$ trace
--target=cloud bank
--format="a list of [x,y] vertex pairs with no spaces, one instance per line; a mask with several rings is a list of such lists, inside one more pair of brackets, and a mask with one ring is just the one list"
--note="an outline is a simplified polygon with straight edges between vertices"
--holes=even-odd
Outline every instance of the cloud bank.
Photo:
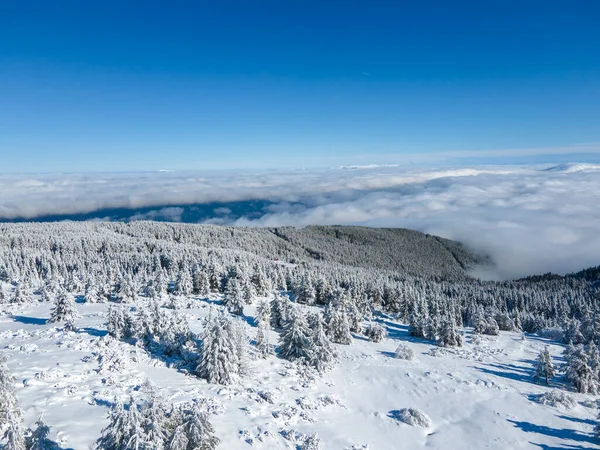
[[[426,169],[407,169],[400,166],[357,166],[324,170],[213,173],[171,172],[103,174],[0,175],[0,219],[35,218],[44,216],[89,213],[109,208],[131,208],[130,220],[153,219],[180,221],[185,213],[181,205],[222,204],[203,222],[249,226],[302,226],[314,224],[353,224],[410,228],[461,241],[474,249],[491,255],[498,267],[496,273],[479,275],[509,278],[547,272],[565,273],[600,264],[600,165],[584,164],[567,164],[558,166],[496,166]],[[232,215],[227,203],[256,201],[262,201],[253,213]],[[135,212],[136,208],[147,208],[142,212]]]

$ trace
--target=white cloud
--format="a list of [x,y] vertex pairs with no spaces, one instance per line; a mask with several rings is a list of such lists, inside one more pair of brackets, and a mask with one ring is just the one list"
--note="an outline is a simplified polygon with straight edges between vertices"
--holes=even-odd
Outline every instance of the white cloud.
[[498,265],[498,277],[507,278],[550,271],[564,273],[600,263],[600,165],[571,164],[553,167],[475,167],[428,169],[377,166],[363,167],[359,170],[338,169],[282,172],[194,173],[188,172],[160,173],[33,175],[0,175],[0,218],[33,217],[46,215],[89,212],[104,208],[130,208],[153,207],[157,209],[135,217],[181,220],[183,209],[168,206],[200,203],[229,202],[259,199],[274,202],[255,218],[235,218],[225,204],[209,222],[254,226],[329,224],[356,224],[413,228],[464,242],[476,249],[491,254]]

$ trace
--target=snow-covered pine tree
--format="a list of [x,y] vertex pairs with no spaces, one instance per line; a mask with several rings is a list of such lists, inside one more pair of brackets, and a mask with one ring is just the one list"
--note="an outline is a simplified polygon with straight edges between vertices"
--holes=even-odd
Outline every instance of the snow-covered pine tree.
[[320,313],[316,313],[310,315],[309,319],[311,350],[309,358],[310,365],[315,368],[318,372],[322,373],[333,367],[336,361],[337,357],[334,347],[328,337],[325,330],[325,323],[321,314]]
[[584,343],[584,337],[581,331],[581,324],[579,320],[573,318],[567,322],[565,326],[564,333],[564,342],[568,344],[578,345]]
[[202,336],[201,354],[200,361],[196,369],[196,373],[200,376],[207,379],[211,383],[227,385],[232,383],[235,379],[239,369],[238,352],[234,338],[231,334],[230,320],[224,316],[217,316],[208,323]]
[[270,343],[269,338],[269,327],[268,323],[260,322],[257,327],[256,332],[255,339],[255,343],[258,355],[261,358],[266,358],[273,353],[273,349]]
[[180,296],[187,296],[192,294],[194,286],[193,285],[192,278],[189,271],[185,265],[180,271],[178,275],[175,283],[175,287],[173,293]]
[[193,404],[190,408],[185,410],[183,416],[183,426],[188,442],[188,449],[195,450],[212,450],[216,449],[220,442],[220,439],[214,435],[214,429],[211,423],[209,422],[207,414],[202,411],[197,404]]
[[544,350],[541,350],[538,356],[534,376],[534,380],[537,382],[544,379],[545,384],[549,386],[549,381],[556,375],[555,368],[549,351],[549,347],[547,345]]
[[271,327],[275,329],[282,328],[285,324],[288,318],[289,309],[291,304],[286,296],[280,294],[276,294],[273,299],[270,303],[271,309]]
[[315,303],[316,297],[316,292],[314,288],[311,280],[308,274],[304,274],[301,279],[299,283],[294,290],[294,299],[296,303],[300,304],[304,304],[311,305]]
[[257,296],[262,297],[267,296],[270,290],[270,284],[263,271],[259,266],[255,266],[253,274],[251,278],[252,285],[253,285]]
[[260,357],[265,358],[274,352],[269,341],[269,334],[271,319],[271,306],[269,301],[262,299],[257,308],[257,312],[255,321],[257,325],[257,330],[255,340],[257,350]]
[[50,432],[50,427],[45,424],[41,418],[36,422],[36,428],[32,431],[26,439],[26,446],[27,450],[58,450],[59,446],[53,441],[48,437]]
[[14,385],[15,379],[10,373],[6,365],[6,359],[0,354],[0,444],[4,443],[4,448],[14,450],[26,450],[22,413],[14,391]]
[[582,344],[574,345],[570,344],[565,351],[566,359],[566,363],[563,369],[565,373],[565,378],[572,383],[576,390],[581,393],[597,394],[600,390],[600,384],[598,379],[598,375],[594,373],[588,362],[588,356]]
[[202,296],[208,296],[210,292],[210,284],[208,275],[205,271],[198,268],[197,267],[192,276],[193,280],[193,293]]
[[486,323],[483,311],[483,310],[479,307],[475,315],[473,323],[473,332],[476,334],[485,334],[487,327],[487,323]]
[[124,308],[111,305],[108,310],[107,317],[107,321],[106,325],[108,333],[113,337],[117,339],[122,339],[127,334],[126,331],[127,323]]
[[[600,353],[598,347],[592,340],[587,347],[588,360],[591,370],[597,379],[600,375]],[[600,383],[600,378],[599,381]]]
[[352,336],[349,325],[347,315],[344,308],[340,306],[334,307],[330,304],[325,311],[325,319],[327,327],[327,334],[330,338],[332,342],[347,345],[351,344],[352,340]]
[[187,450],[190,444],[185,431],[184,425],[178,425],[175,429],[170,441],[167,446],[167,450]]
[[117,401],[109,412],[109,423],[102,431],[101,437],[96,441],[96,450],[114,450],[143,449],[146,441],[141,423],[142,419],[139,409],[132,397],[127,410],[121,401]]
[[16,304],[29,303],[33,300],[30,292],[28,288],[23,284],[19,283],[15,288],[10,302]]
[[226,283],[225,291],[223,297],[223,303],[224,305],[230,313],[238,315],[243,315],[244,306],[246,302],[245,300],[243,291],[240,286],[237,278],[231,276]]
[[442,322],[441,327],[440,335],[438,339],[438,344],[444,347],[455,346],[459,347],[462,346],[462,338],[460,334],[457,329],[454,318],[453,314],[448,314]]
[[297,307],[291,307],[288,319],[281,334],[279,348],[281,357],[285,358],[292,361],[302,358],[307,359],[310,357],[312,344],[309,338],[310,332],[305,314]]
[[48,323],[67,322],[72,322],[77,318],[81,317],[78,312],[73,295],[63,289],[58,295],[55,300],[54,307],[51,312],[50,318],[48,319]]
[[104,303],[105,297],[101,295],[99,290],[96,284],[90,282],[86,289],[84,298],[86,303]]

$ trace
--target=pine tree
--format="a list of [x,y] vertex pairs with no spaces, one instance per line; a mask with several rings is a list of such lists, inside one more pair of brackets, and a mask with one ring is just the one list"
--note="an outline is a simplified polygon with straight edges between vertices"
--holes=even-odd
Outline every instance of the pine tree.
[[49,439],[50,428],[41,419],[36,422],[36,427],[26,439],[26,446],[27,450],[58,450],[58,445],[53,441]]
[[94,303],[103,303],[106,299],[101,295],[97,285],[93,284],[89,284],[86,289],[85,296],[85,302],[93,304]]
[[257,324],[257,329],[255,341],[257,350],[260,357],[264,358],[273,353],[272,347],[269,341],[269,334],[271,319],[271,304],[266,300],[262,300],[257,307],[257,313],[255,321]]
[[327,326],[327,333],[333,343],[348,345],[352,343],[352,336],[346,313],[343,307],[340,306],[336,307],[329,305],[326,310],[326,314],[325,318]]
[[238,281],[236,277],[231,277],[227,281],[223,298],[223,303],[226,307],[229,312],[233,314],[239,315],[243,315],[243,311],[245,303],[244,295]]
[[193,292],[198,295],[203,296],[208,296],[210,292],[210,283],[209,278],[206,272],[202,270],[198,269],[193,272]]
[[309,338],[310,332],[306,318],[302,311],[295,307],[291,309],[289,317],[280,338],[280,356],[293,361],[302,358],[309,359],[311,352],[311,342]]
[[111,409],[109,413],[109,417],[110,423],[102,431],[101,437],[96,441],[96,450],[117,450],[144,449],[146,438],[141,423],[143,419],[135,401],[132,397],[127,410],[121,402],[117,402]]
[[221,440],[214,435],[214,429],[212,425],[209,421],[206,413],[202,412],[197,405],[194,405],[184,412],[184,422],[183,426],[185,431],[188,442],[188,449],[197,450],[212,450],[216,449]]
[[187,450],[190,445],[189,440],[186,434],[185,430],[184,425],[180,425],[176,427],[172,437],[167,447],[168,450]]
[[13,450],[26,450],[25,440],[22,415],[14,390],[14,384],[15,380],[6,366],[6,361],[4,357],[0,355],[0,436],[6,443],[6,448]]
[[600,384],[598,379],[598,375],[594,373],[588,362],[588,356],[582,344],[575,345],[569,345],[565,351],[566,357],[566,365],[564,369],[566,379],[571,382],[578,392],[585,393],[596,394],[600,389]]
[[238,355],[238,351],[234,338],[231,334],[231,328],[229,325],[229,320],[222,315],[211,320],[207,325],[202,337],[201,358],[196,370],[199,376],[205,378],[211,383],[227,385],[232,383],[237,375],[239,366]]
[[[107,319],[107,325],[106,323],[108,334],[117,339],[122,339],[128,334],[126,329],[127,327],[126,317],[124,309],[121,307],[116,307],[112,305],[108,308]],[[146,308],[141,308],[146,315],[147,313]],[[139,337],[138,332],[134,332],[135,337]]]
[[482,310],[479,308],[475,316],[473,327],[473,332],[476,334],[485,334],[487,329],[487,324]]
[[20,304],[25,303],[29,303],[33,300],[29,291],[26,286],[20,283],[15,288],[13,295],[11,299],[11,303]]
[[457,329],[456,326],[453,315],[449,314],[443,321],[442,323],[440,335],[438,340],[438,344],[445,347],[455,346],[459,347],[462,346],[462,338]]
[[71,322],[80,317],[81,317],[78,312],[76,306],[73,296],[65,290],[62,290],[56,298],[54,307],[48,320],[48,323],[67,322]]
[[324,372],[331,368],[335,363],[337,356],[334,347],[328,337],[325,330],[325,323],[321,314],[317,313],[311,315],[309,319],[311,348],[309,360],[310,365],[316,369],[320,373]]
[[191,295],[194,287],[193,286],[192,278],[187,267],[183,267],[180,271],[178,275],[177,279],[175,283],[175,288],[173,293],[176,295],[185,296]]
[[600,377],[600,353],[598,348],[596,344],[592,341],[587,347],[588,361],[591,369],[595,377]]
[[549,350],[547,345],[544,350],[541,350],[538,356],[534,378],[535,381],[544,380],[546,385],[549,385],[549,381],[555,376],[555,370]]
[[274,296],[274,297],[270,304],[271,308],[270,307],[271,327],[277,329],[282,328],[285,324],[288,318],[288,312],[290,303],[286,296],[279,294]]

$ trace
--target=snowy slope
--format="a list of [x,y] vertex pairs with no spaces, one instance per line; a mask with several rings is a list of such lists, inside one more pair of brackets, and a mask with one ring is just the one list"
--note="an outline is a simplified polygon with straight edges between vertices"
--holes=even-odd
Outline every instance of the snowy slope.
[[[498,337],[476,337],[465,331],[465,346],[459,349],[442,349],[429,342],[408,337],[407,327],[387,317],[379,318],[388,330],[389,338],[378,344],[357,336],[350,346],[336,346],[341,360],[333,371],[313,380],[299,374],[294,365],[276,357],[251,362],[253,373],[239,384],[226,387],[208,384],[205,380],[182,373],[127,343],[110,340],[109,348],[130,360],[122,372],[111,372],[93,356],[106,340],[105,317],[108,304],[79,304],[78,308],[83,317],[76,322],[77,332],[65,332],[53,325],[45,324],[51,305],[37,303],[6,307],[7,314],[0,316],[0,349],[8,358],[8,366],[17,379],[17,394],[25,413],[26,425],[31,426],[41,415],[52,428],[52,435],[64,448],[91,449],[107,421],[108,408],[117,395],[124,399],[147,378],[163,389],[174,403],[205,396],[213,413],[210,419],[222,441],[220,449],[274,449],[295,448],[305,434],[318,433],[325,449],[363,448],[376,449],[476,449],[559,448],[580,449],[597,448],[592,435],[596,412],[591,396],[569,393],[580,403],[572,409],[557,408],[536,403],[531,396],[551,390],[532,382],[532,362],[543,347],[548,344],[557,363],[563,346],[535,336],[504,332]],[[201,318],[207,316],[211,307],[220,308],[214,299],[191,299],[191,308],[184,310],[193,331],[201,331]],[[425,429],[404,424],[393,417],[396,410],[416,407],[430,417],[432,425]],[[392,355],[401,341],[411,347],[417,356],[411,361],[396,359]],[[248,318],[247,332],[250,338],[255,334],[251,324],[254,307],[244,310]],[[271,332],[272,343],[277,341],[277,333]]]

